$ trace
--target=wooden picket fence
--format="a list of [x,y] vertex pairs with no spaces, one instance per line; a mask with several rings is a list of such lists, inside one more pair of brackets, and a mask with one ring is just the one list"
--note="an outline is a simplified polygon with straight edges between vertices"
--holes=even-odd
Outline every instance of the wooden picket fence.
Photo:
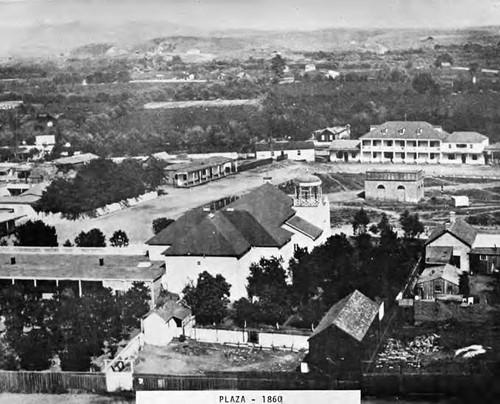
[[75,393],[79,392],[92,393],[106,393],[106,377],[104,373],[66,372],[49,372],[27,371],[0,371],[0,392],[25,393],[29,394],[38,393]]

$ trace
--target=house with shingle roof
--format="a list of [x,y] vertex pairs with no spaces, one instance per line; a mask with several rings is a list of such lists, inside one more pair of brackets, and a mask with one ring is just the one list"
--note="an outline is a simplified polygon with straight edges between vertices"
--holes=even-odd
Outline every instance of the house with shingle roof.
[[442,144],[442,162],[450,164],[474,164],[485,165],[485,157],[484,153],[489,143],[489,138],[476,132],[454,132],[449,134]]
[[378,326],[383,316],[381,305],[373,301],[357,290],[350,294],[334,304],[321,320],[309,339],[309,353],[306,360],[311,365],[334,371],[348,369],[359,370],[361,361],[369,350],[378,339]]
[[460,269],[450,264],[445,264],[445,265],[429,267],[425,269],[420,275],[417,281],[416,288],[416,293],[421,299],[432,300],[447,295],[459,295],[459,280],[463,270]]
[[305,176],[295,180],[295,191],[293,195],[288,195],[269,183],[264,184],[219,210],[200,208],[188,212],[155,236],[146,242],[151,258],[164,260],[166,265],[165,286],[168,290],[177,293],[181,292],[187,283],[196,281],[199,273],[206,271],[214,275],[219,274],[223,275],[231,286],[231,300],[246,296],[246,286],[250,265],[264,257],[282,257],[285,268],[298,247],[311,249],[325,241],[330,235],[330,213],[328,199],[322,195],[320,178],[313,176]]
[[439,163],[454,164],[485,164],[484,152],[489,143],[489,139],[485,136],[476,132],[458,132],[448,133],[438,126],[422,121],[389,121],[379,125],[371,126],[369,132],[361,137],[361,162],[400,163],[430,163],[435,164]]
[[492,273],[500,270],[500,231],[494,230],[477,229],[460,218],[455,219],[452,217],[449,223],[439,225],[432,231],[425,244],[426,265],[444,264],[449,263],[455,266],[461,270],[472,274],[477,272],[484,273]]

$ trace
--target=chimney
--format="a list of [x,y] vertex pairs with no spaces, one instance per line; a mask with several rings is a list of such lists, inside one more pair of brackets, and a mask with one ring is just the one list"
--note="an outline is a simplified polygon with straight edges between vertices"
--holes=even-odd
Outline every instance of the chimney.
[[104,258],[99,258],[99,266],[104,266]]
[[16,263],[16,258],[15,257],[11,257],[11,265],[15,265]]
[[450,215],[449,220],[450,218],[450,223],[453,224],[455,222],[456,218],[456,212],[452,211],[450,211]]

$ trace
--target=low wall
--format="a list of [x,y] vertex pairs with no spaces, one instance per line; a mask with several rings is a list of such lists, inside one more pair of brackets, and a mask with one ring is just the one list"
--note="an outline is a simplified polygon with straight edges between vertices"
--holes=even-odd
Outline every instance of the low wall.
[[[231,330],[208,328],[203,328],[195,327],[190,330],[188,337],[203,342],[226,344],[245,344],[249,343],[249,330]],[[255,345],[265,348],[283,348],[297,350],[308,350],[309,346],[308,341],[309,335],[303,335],[254,331],[257,335],[258,341]]]
[[144,335],[139,333],[129,341],[125,347],[116,355],[114,359],[105,364],[106,388],[108,392],[125,391],[129,391],[133,390],[133,364],[139,352],[144,345]]

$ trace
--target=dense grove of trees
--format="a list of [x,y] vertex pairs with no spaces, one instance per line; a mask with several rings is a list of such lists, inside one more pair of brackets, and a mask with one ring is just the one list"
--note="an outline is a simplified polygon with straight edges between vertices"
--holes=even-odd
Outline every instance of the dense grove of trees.
[[2,369],[44,370],[49,368],[55,355],[59,357],[62,371],[88,371],[91,365],[91,359],[108,352],[114,354],[120,341],[128,338],[132,330],[140,326],[140,319],[149,309],[149,290],[141,283],[135,283],[132,288],[123,294],[113,295],[110,289],[98,289],[77,298],[71,289],[59,290],[51,300],[41,299],[40,295],[18,284],[5,287],[0,294],[0,313],[5,319],[6,331],[0,342],[0,365]]
[[154,219],[152,223],[152,228],[153,232],[155,235],[159,233],[164,229],[174,222],[174,220],[166,217],[160,217],[155,219]]
[[61,212],[64,217],[74,219],[84,212],[89,212],[103,206],[138,196],[149,190],[154,190],[163,180],[163,165],[153,158],[144,166],[136,160],[130,159],[117,164],[110,160],[98,159],[81,168],[74,179],[56,178],[44,192],[36,207],[38,211],[55,213]]
[[[375,240],[366,230],[366,224],[357,227],[357,235],[349,240],[344,234],[331,236],[325,244],[317,247],[311,252],[301,249],[297,250],[289,266],[289,275],[293,283],[286,283],[286,274],[281,261],[275,258],[261,259],[259,263],[252,264],[248,281],[248,298],[242,298],[233,304],[231,317],[238,326],[272,325],[281,324],[293,314],[291,325],[308,328],[318,323],[326,311],[336,302],[356,289],[373,299],[380,298],[391,302],[400,290],[411,270],[418,260],[422,246],[414,231],[408,233],[406,237],[398,238],[386,215],[382,214],[381,218],[373,230],[380,236]],[[355,220],[365,223],[365,211],[356,214]],[[412,216],[416,221],[419,217]]]

